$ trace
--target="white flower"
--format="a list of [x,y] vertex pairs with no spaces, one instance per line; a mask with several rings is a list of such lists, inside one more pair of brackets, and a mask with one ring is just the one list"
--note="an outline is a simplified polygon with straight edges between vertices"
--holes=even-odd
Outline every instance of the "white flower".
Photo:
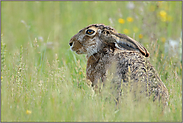
[[38,39],[39,41],[43,42],[44,40],[42,36],[39,36]]
[[135,6],[134,3],[130,2],[128,2],[127,7],[129,9],[134,9]]
[[165,52],[167,53],[168,52],[170,56],[175,56],[173,55],[178,54],[180,59],[182,59],[182,54],[181,56],[182,52],[182,43],[181,38],[179,42],[179,40],[177,40],[170,39],[166,41],[165,46]]

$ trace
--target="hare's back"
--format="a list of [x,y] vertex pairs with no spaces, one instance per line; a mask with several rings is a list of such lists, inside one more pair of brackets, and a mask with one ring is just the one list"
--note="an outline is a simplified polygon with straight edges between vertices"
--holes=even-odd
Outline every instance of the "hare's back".
[[135,84],[140,85],[141,92],[148,92],[146,93],[150,96],[152,93],[154,96],[154,100],[162,98],[162,99],[165,103],[168,98],[168,90],[160,78],[157,72],[154,68],[150,63],[147,57],[145,57],[138,52],[120,52],[115,55],[115,58],[117,62],[116,66],[117,72],[118,75],[123,82],[126,83],[130,82]]

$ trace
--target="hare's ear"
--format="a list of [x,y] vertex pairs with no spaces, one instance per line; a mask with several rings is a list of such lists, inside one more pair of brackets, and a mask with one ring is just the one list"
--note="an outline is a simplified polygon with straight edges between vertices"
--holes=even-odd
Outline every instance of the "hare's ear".
[[117,35],[116,33],[116,37],[115,46],[116,48],[124,50],[124,49],[128,50],[132,50],[132,51],[136,50],[141,52],[145,57],[148,57],[149,55],[149,53],[146,48],[143,47],[140,43],[126,35],[118,33]]

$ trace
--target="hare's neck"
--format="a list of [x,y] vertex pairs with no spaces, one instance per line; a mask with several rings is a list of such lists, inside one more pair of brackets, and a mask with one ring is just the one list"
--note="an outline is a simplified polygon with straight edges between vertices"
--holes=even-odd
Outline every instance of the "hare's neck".
[[97,53],[92,55],[88,58],[87,62],[87,66],[86,71],[87,79],[88,79],[92,82],[92,86],[94,84],[94,80],[96,72],[95,66],[96,67],[97,66],[99,59],[100,61],[101,54]]
[[101,77],[102,74],[103,76],[103,71],[105,71],[104,68],[105,70],[106,63],[109,64],[107,61],[110,61],[108,60],[109,58],[109,57],[114,55],[113,51],[109,48],[103,48],[103,50],[101,50],[101,51],[90,56],[87,61],[87,67],[86,69],[87,79],[89,79],[94,85],[95,81],[94,83],[94,78]]
[[96,53],[88,57],[87,63],[87,67],[93,65],[91,66],[95,65],[102,56],[102,54],[100,53]]

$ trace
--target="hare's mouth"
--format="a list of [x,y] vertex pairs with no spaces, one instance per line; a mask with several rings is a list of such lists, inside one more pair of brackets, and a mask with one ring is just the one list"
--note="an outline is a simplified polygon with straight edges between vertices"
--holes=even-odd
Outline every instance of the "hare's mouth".
[[71,47],[70,46],[70,50],[77,53],[78,54],[84,54],[84,52],[79,49],[79,50],[74,49]]
[[74,51],[78,54],[84,54],[84,52],[80,50],[79,50]]
[[76,54],[81,54],[80,50],[78,50],[74,52],[78,53]]

